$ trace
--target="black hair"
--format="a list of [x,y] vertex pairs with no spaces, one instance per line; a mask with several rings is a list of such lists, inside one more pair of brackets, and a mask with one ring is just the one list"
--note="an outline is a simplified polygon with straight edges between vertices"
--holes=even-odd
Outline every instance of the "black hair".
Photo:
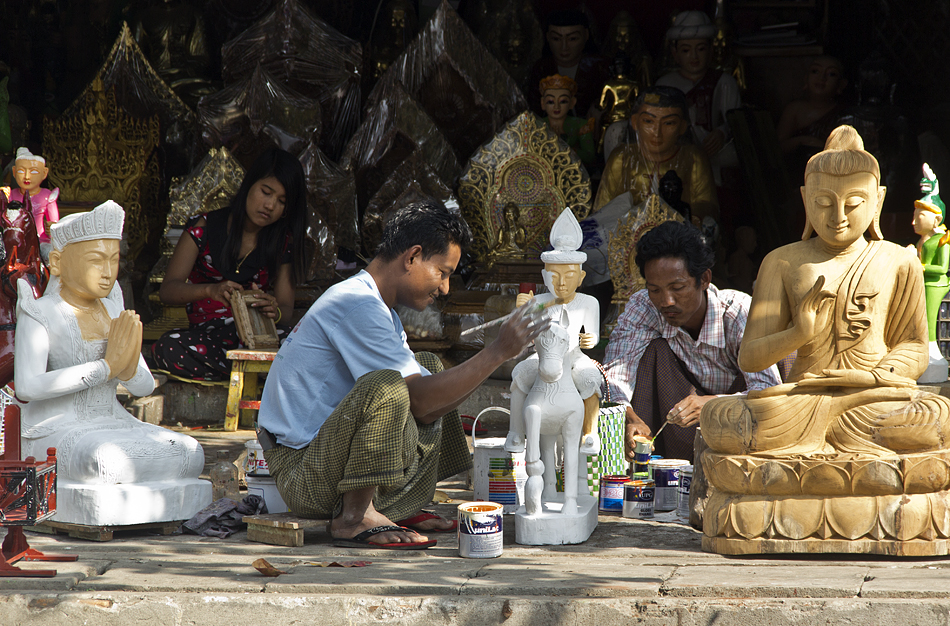
[[471,244],[472,238],[471,232],[467,224],[459,214],[451,211],[439,200],[432,198],[412,203],[394,211],[387,220],[383,230],[382,240],[377,249],[376,256],[382,261],[391,261],[407,250],[416,245],[420,245],[422,257],[425,260],[436,254],[443,254],[448,251],[450,244],[455,243],[463,250]]
[[662,108],[676,108],[680,110],[683,118],[688,121],[690,116],[688,112],[689,106],[685,94],[680,90],[674,87],[666,86],[655,86],[640,89],[637,97],[634,102],[633,107],[634,114],[639,112],[643,104],[645,103],[651,106]]
[[588,29],[590,28],[590,23],[587,15],[582,11],[578,9],[567,9],[552,12],[546,17],[544,31],[546,32],[548,26],[556,26],[560,27],[571,26],[581,26]]
[[550,12],[544,19],[542,26],[542,31],[545,35],[543,40],[542,57],[550,56],[552,53],[546,37],[550,26],[564,27],[569,26],[580,26],[588,30],[589,35],[584,48],[584,53],[589,54],[597,54],[598,48],[594,40],[589,17],[585,12],[579,9],[567,9]]
[[643,235],[638,241],[635,261],[640,272],[645,277],[645,267],[648,262],[660,258],[678,258],[683,260],[689,275],[694,278],[699,286],[703,274],[714,266],[715,252],[699,229],[689,224],[676,221],[668,221],[660,224]]
[[307,206],[305,176],[300,162],[288,152],[274,147],[264,152],[247,171],[240,187],[229,207],[230,223],[219,268],[222,275],[228,276],[238,261],[244,225],[247,218],[246,203],[250,189],[259,180],[273,176],[283,185],[285,193],[284,211],[280,219],[260,231],[257,238],[257,245],[264,255],[269,273],[275,280],[282,259],[287,235],[291,234],[292,280],[294,284],[306,278],[305,257],[305,237],[307,218]]

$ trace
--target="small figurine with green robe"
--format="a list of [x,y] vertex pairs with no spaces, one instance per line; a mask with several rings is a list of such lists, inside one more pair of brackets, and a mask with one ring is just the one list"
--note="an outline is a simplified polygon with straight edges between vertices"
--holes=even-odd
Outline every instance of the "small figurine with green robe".
[[585,166],[591,166],[596,156],[594,134],[594,118],[588,120],[568,115],[576,105],[577,83],[571,78],[556,74],[542,79],[539,84],[541,94],[541,106],[548,116],[544,120],[552,130],[571,147]]
[[925,162],[920,186],[923,197],[915,202],[913,227],[916,234],[921,236],[915,248],[923,266],[930,352],[930,365],[918,382],[945,382],[948,377],[948,363],[941,353],[937,343],[938,314],[940,306],[950,287],[950,278],[947,273],[950,268],[950,236],[944,223],[946,215],[946,206],[939,194],[939,183],[932,169]]

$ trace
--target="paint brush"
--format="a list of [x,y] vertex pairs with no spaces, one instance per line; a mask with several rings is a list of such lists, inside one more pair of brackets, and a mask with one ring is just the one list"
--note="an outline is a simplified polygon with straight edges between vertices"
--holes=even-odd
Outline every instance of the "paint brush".
[[665,421],[664,423],[652,438],[650,442],[655,441],[655,440],[666,426],[670,423],[669,421]]
[[[469,335],[478,331],[493,327],[501,324],[517,312],[517,308],[515,311],[491,321],[475,326],[460,333],[460,338]],[[532,305],[525,313],[527,315],[538,313],[557,303],[556,299],[546,303],[537,303]]]

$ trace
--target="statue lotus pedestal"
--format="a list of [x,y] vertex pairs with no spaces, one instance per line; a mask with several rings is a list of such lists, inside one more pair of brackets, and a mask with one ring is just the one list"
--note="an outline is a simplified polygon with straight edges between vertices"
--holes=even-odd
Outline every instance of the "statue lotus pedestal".
[[587,495],[578,495],[577,500],[577,512],[573,514],[565,514],[561,512],[563,504],[563,493],[558,493],[556,499],[542,501],[542,511],[531,517],[522,505],[515,514],[515,542],[524,545],[555,545],[584,543],[590,536],[598,524],[598,505],[597,498]]
[[942,556],[950,553],[950,451],[898,455],[888,458],[825,460],[818,458],[774,458],[721,454],[708,450],[702,456],[703,469],[712,488],[703,519],[703,550],[723,554],[820,553],[878,554],[896,556]]

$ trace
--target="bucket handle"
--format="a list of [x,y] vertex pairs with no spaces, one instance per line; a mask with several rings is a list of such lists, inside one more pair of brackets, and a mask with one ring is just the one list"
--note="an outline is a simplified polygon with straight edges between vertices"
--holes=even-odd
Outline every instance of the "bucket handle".
[[502,407],[492,406],[486,408],[479,412],[473,422],[472,429],[472,444],[473,450],[475,447],[476,433],[476,429],[477,423],[481,416],[487,412],[492,411],[499,411],[504,413],[510,416],[510,411]]

